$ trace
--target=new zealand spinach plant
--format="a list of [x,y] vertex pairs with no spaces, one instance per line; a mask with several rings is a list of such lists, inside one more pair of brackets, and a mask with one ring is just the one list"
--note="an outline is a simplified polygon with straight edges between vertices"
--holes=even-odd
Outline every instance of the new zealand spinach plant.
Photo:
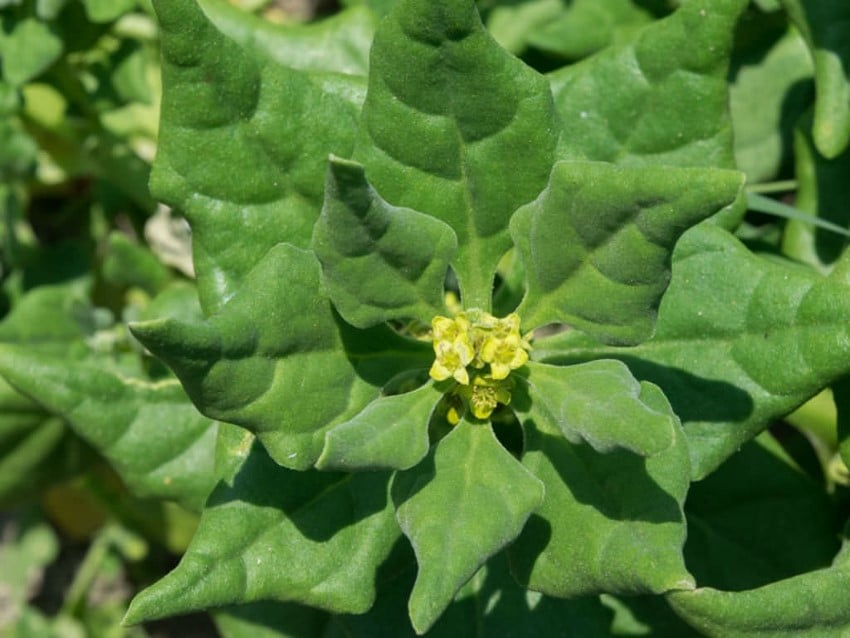
[[[850,12],[840,0],[686,0],[682,2],[407,0],[356,3],[309,25],[276,25],[216,0],[153,0],[162,42],[162,103],[157,154],[149,181],[152,195],[184,216],[192,230],[193,284],[179,278],[123,233],[113,234],[86,285],[26,286],[11,298],[0,332],[0,372],[9,406],[37,405],[58,433],[70,431],[133,497],[179,504],[153,510],[146,526],[173,531],[172,516],[198,513],[197,527],[177,567],[134,596],[125,625],[209,610],[223,636],[606,636],[610,635],[835,636],[850,632],[850,564],[841,546],[846,518],[850,352],[850,253],[846,252],[850,125]],[[98,323],[98,299],[108,299],[124,321]],[[146,519],[135,500],[122,520]]]

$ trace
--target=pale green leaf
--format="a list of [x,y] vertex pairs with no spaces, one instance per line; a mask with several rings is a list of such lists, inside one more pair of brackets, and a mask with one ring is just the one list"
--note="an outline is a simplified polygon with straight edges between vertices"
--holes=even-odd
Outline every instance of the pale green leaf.
[[472,0],[401,0],[381,24],[372,47],[369,87],[362,117],[362,132],[355,157],[366,166],[368,179],[388,202],[429,214],[447,223],[457,234],[459,249],[453,266],[458,277],[465,307],[488,309],[497,262],[511,246],[506,224],[517,207],[533,199],[544,187],[554,158],[558,125],[547,81],[499,47],[484,29]]
[[[545,485],[546,495],[542,505],[529,520],[522,534],[509,550],[513,573],[529,588],[549,595],[568,598],[604,592],[633,595],[694,587],[693,580],[686,568],[682,554],[686,530],[682,506],[691,479],[686,439],[678,428],[673,428],[673,440],[667,449],[645,459],[623,449],[603,454],[584,444],[573,444],[544,416],[540,419],[534,403],[524,417],[526,439],[523,463]],[[659,389],[645,383],[641,398],[649,407],[674,419],[670,406]],[[659,420],[656,427],[670,427]]]
[[593,362],[562,367],[531,362],[527,367],[528,401],[517,401],[516,408],[520,413],[529,413],[537,421],[545,422],[547,427],[559,429],[564,436],[573,443],[586,442],[599,452],[609,452],[619,449],[625,449],[642,456],[650,456],[666,450],[675,442],[680,424],[667,408],[659,411],[651,403],[645,403],[645,392],[652,394],[658,391],[638,382],[623,363],[613,360],[599,360]]
[[409,605],[411,621],[418,634],[427,631],[451,602],[457,592],[488,558],[511,542],[521,531],[528,517],[541,504],[544,487],[501,446],[488,423],[473,423],[463,420],[437,445],[425,463],[396,477],[393,488],[397,520],[414,547],[419,568]]
[[457,240],[451,228],[437,219],[412,210],[394,207],[386,203],[366,180],[362,165],[331,157],[322,212],[314,228],[312,246],[323,267],[323,277],[328,293],[338,312],[352,325],[363,328],[392,319],[418,319],[428,325],[434,315],[444,314],[443,287],[449,263],[457,248]]
[[21,86],[47,70],[62,54],[63,46],[62,40],[51,25],[34,17],[28,17],[17,20],[8,14],[2,17],[2,30],[0,30],[0,57],[2,61],[2,71],[4,80],[13,86]]
[[338,612],[363,613],[373,604],[375,572],[400,535],[388,493],[389,474],[381,473],[340,474],[290,471],[277,465],[256,443],[231,481],[219,484],[210,496],[195,535],[179,565],[171,573],[135,597],[124,621],[130,624],[224,605],[265,600],[290,601]]
[[547,187],[536,201],[520,209],[511,221],[511,232],[527,271],[527,294],[518,310],[526,329],[557,321],[567,323],[610,343],[638,343],[653,334],[657,306],[669,280],[670,258],[674,244],[686,229],[714,214],[734,200],[742,185],[743,175],[734,171],[662,167],[621,167],[600,163],[559,162],[554,167]]
[[341,470],[376,469],[407,469],[413,467],[427,455],[430,446],[428,428],[433,409],[442,394],[429,383],[420,388],[404,394],[382,397],[375,400],[353,418],[330,429],[325,436],[325,447],[317,463],[317,468]]

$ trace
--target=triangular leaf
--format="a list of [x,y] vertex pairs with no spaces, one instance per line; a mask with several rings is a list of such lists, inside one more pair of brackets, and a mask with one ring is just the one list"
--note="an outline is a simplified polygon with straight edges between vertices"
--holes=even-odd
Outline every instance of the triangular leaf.
[[791,411],[850,369],[850,299],[845,282],[826,278],[807,269],[757,257],[744,248],[735,238],[721,229],[702,226],[685,233],[674,254],[672,282],[660,306],[656,335],[649,341],[633,348],[610,348],[574,333],[538,341],[535,353],[542,360],[563,365],[603,357],[623,359],[637,378],[651,381],[664,389],[688,436],[695,478],[703,478],[775,419]]
[[133,492],[139,496],[175,500],[195,511],[200,511],[215,482],[214,463],[216,425],[198,413],[176,380],[149,383],[136,379],[123,378],[94,364],[70,362],[66,359],[34,353],[25,348],[2,345],[0,349],[0,373],[11,383],[50,411],[66,420],[77,434],[105,456]]
[[496,439],[489,424],[473,423],[463,420],[436,446],[428,462],[397,476],[393,486],[399,524],[413,546],[420,567],[409,603],[411,621],[418,633],[424,633],[439,617],[460,589],[487,559],[514,539],[521,531],[528,517],[540,504],[543,498],[543,486],[504,449]]
[[352,325],[364,328],[392,319],[413,318],[428,324],[434,315],[444,313],[443,287],[449,263],[457,248],[457,240],[451,228],[437,219],[412,210],[390,206],[374,191],[366,180],[362,165],[331,157],[322,212],[314,228],[312,246],[321,263],[328,293],[338,312]]
[[222,483],[214,490],[201,517],[198,531],[177,568],[157,583],[140,593],[132,602],[124,622],[134,623],[211,607],[263,600],[294,601],[337,612],[363,613],[373,603],[375,571],[400,535],[388,494],[389,474],[381,473],[339,474],[291,471],[276,465],[256,443],[230,484]]
[[430,446],[428,427],[433,408],[442,395],[429,383],[416,390],[403,394],[378,398],[352,419],[336,426],[326,433],[324,450],[316,465],[322,469],[350,470],[365,469],[408,469],[420,462],[427,454]]
[[[324,37],[319,37],[287,66],[273,56],[275,37],[286,39],[285,30],[273,37],[273,29],[265,29],[261,44],[233,39],[251,33],[255,22],[249,15],[213,10],[214,23],[194,0],[161,0],[154,2],[162,31],[163,65],[163,98],[158,152],[150,187],[158,197],[184,211],[193,228],[193,251],[201,301],[207,315],[216,311],[240,288],[242,279],[271,247],[283,240],[306,248],[321,204],[325,163],[330,152],[346,155],[352,151],[364,81],[359,77],[302,70],[303,59],[326,48]],[[219,30],[222,23],[228,24],[228,35]]]
[[[192,324],[166,319],[131,325],[134,335],[172,367],[200,411],[212,418],[238,424],[256,433],[273,458],[282,465],[300,470],[311,466],[318,458],[324,443],[324,432],[332,425],[352,417],[379,394],[380,387],[397,372],[412,367],[428,367],[430,356],[427,345],[406,340],[383,328],[366,336],[354,334],[335,317],[329,302],[321,298],[319,264],[313,254],[283,243],[273,248],[245,280],[243,289],[204,324]],[[373,349],[362,354],[351,349],[364,347]],[[388,352],[385,358],[375,348]],[[348,339],[362,342],[347,344]],[[366,360],[361,367],[359,357]]]
[[533,199],[544,187],[553,161],[558,126],[549,89],[545,79],[500,48],[483,28],[473,0],[401,0],[381,24],[372,47],[369,89],[363,111],[363,133],[355,156],[366,165],[370,182],[391,204],[408,207],[443,220],[455,231],[460,245],[454,267],[458,277],[465,307],[488,309],[497,262],[510,246],[506,224],[517,207]]
[[553,321],[566,322],[609,343],[638,343],[653,333],[657,305],[669,281],[670,255],[677,240],[684,231],[735,200],[743,182],[743,175],[732,171],[662,167],[618,167],[607,164],[558,162],[552,170],[548,186],[536,201],[520,209],[511,220],[511,233],[527,271],[527,294],[518,311],[526,327],[537,327]]
[[[544,483],[546,494],[543,504],[530,520],[522,534],[509,550],[513,573],[530,588],[549,595],[567,598],[603,592],[625,594],[657,593],[674,589],[693,588],[693,580],[685,566],[682,552],[686,531],[682,506],[690,481],[689,460],[684,436],[675,430],[675,440],[666,450],[646,459],[623,450],[602,454],[583,444],[574,445],[544,419],[535,419],[533,410],[525,420],[526,442],[523,464]],[[660,389],[646,384],[642,397],[655,411],[673,414]]]

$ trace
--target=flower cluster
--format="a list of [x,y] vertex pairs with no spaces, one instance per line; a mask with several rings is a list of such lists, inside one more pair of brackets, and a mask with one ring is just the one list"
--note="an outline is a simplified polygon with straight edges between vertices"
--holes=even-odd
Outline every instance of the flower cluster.
[[[453,378],[460,386],[456,391],[457,395],[465,399],[476,418],[487,419],[499,403],[506,405],[510,402],[512,383],[508,378],[511,371],[527,363],[530,344],[520,335],[520,317],[514,313],[500,319],[484,311],[473,309],[459,312],[454,318],[439,316],[432,319],[432,331],[433,345],[436,357],[429,373],[433,379],[441,381]],[[457,422],[459,415],[453,408],[449,414],[449,421]]]

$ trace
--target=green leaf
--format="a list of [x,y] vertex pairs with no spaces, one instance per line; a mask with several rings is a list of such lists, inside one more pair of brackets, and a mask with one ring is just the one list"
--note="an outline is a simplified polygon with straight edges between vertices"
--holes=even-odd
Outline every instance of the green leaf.
[[388,202],[429,214],[447,223],[457,234],[459,249],[453,265],[458,278],[465,307],[488,310],[497,263],[510,246],[506,224],[517,207],[533,199],[544,187],[553,161],[558,127],[550,93],[545,79],[500,48],[483,28],[472,0],[401,0],[381,24],[372,47],[369,88],[362,116],[362,132],[355,157],[366,166],[368,179]]
[[805,38],[814,62],[816,95],[813,134],[818,151],[827,158],[834,158],[846,149],[850,140],[850,81],[847,76],[850,71],[850,25],[850,6],[841,0],[781,0],[789,16]]
[[821,638],[846,635],[850,629],[850,610],[847,605],[847,592],[850,585],[850,570],[845,566],[835,566],[790,578],[755,589],[739,592],[729,592],[708,588],[700,588],[690,592],[678,592],[668,595],[668,600],[676,612],[706,635],[727,638]]
[[195,511],[200,510],[214,483],[214,458],[216,427],[195,410],[176,381],[150,383],[121,377],[94,364],[70,362],[66,359],[41,355],[24,348],[4,345],[0,347],[0,372],[9,382],[53,413],[68,421],[77,434],[105,456],[130,488],[139,496],[175,500]]
[[138,594],[132,602],[124,622],[132,624],[176,614],[225,605],[264,600],[293,601],[336,612],[363,613],[373,604],[375,571],[400,536],[388,494],[388,473],[337,474],[314,472],[297,472],[281,468],[255,443],[232,481],[218,484],[209,499],[192,542],[177,568],[157,583]]
[[504,547],[520,533],[528,517],[540,504],[543,498],[543,486],[504,449],[496,439],[489,424],[473,423],[463,420],[436,447],[425,463],[397,477],[392,486],[399,524],[413,546],[417,559],[419,570],[409,603],[410,618],[416,631],[421,634],[428,630],[450,603],[458,591],[488,558]]
[[638,379],[651,381],[663,388],[687,433],[696,480],[704,477],[776,418],[788,413],[850,369],[850,300],[846,282],[825,278],[810,270],[755,256],[724,230],[700,226],[683,235],[674,253],[672,282],[660,306],[656,334],[651,340],[633,348],[612,348],[571,333],[537,343],[535,354],[540,360],[563,365],[607,356],[624,360]]
[[413,210],[392,207],[367,183],[362,165],[331,157],[322,212],[314,228],[312,246],[323,267],[323,278],[337,311],[352,325],[363,328],[392,319],[415,318],[427,324],[436,315],[444,312],[443,287],[449,262],[457,250],[457,240],[451,228],[441,221]]
[[619,167],[608,164],[559,162],[554,167],[547,187],[536,201],[520,209],[511,221],[511,234],[524,262],[527,274],[527,294],[518,310],[527,329],[553,322],[566,322],[609,343],[636,343],[652,336],[657,306],[669,280],[670,256],[676,241],[685,230],[731,203],[742,187],[742,174],[730,171],[663,167]]
[[420,462],[427,454],[430,447],[428,427],[433,409],[442,394],[429,383],[416,390],[403,394],[378,398],[353,418],[330,429],[325,436],[325,447],[316,465],[320,469],[350,470],[367,469],[408,469]]
[[222,638],[315,638],[324,637],[323,629],[329,622],[328,614],[320,610],[292,603],[282,603],[274,601],[259,602],[212,610],[211,614]]
[[[809,105],[812,63],[804,42],[796,30],[787,28],[783,29],[765,43],[765,36],[745,41],[745,49],[734,58],[729,88],[730,108],[734,132],[734,153],[737,167],[746,173],[749,183],[758,183],[775,178],[791,154],[793,123]],[[768,30],[769,22],[760,15],[749,22],[758,29],[762,22]]]
[[582,364],[563,367],[529,362],[527,378],[528,405],[520,400],[515,407],[518,411],[531,414],[536,421],[545,422],[548,427],[558,430],[572,443],[586,442],[598,451],[604,453],[625,449],[642,456],[651,456],[667,449],[675,442],[680,423],[666,408],[659,411],[645,401],[645,393],[653,394],[658,390],[639,383],[623,363],[612,360],[600,360]]
[[91,21],[97,23],[113,21],[131,9],[136,5],[136,0],[82,0],[84,6],[88,17]]
[[0,57],[2,61],[3,78],[11,85],[20,86],[28,82],[48,69],[62,54],[63,44],[61,39],[50,25],[33,17],[27,17],[16,20],[9,13],[2,17],[2,30],[0,30]]
[[515,41],[521,36],[524,44],[540,50],[550,55],[569,60],[577,60],[588,56],[614,43],[628,41],[639,28],[652,20],[652,14],[638,3],[627,0],[577,0],[568,3],[561,0],[545,0],[536,2],[524,2],[498,7],[491,13],[488,25],[492,32],[497,29],[504,34],[513,33],[511,40]]
[[802,472],[769,434],[764,433],[745,446],[705,479],[692,485],[686,505],[688,533],[684,556],[699,585],[734,591],[751,589],[829,565],[838,548],[839,527],[835,508],[825,490]]
[[276,462],[300,470],[312,466],[322,452],[325,432],[333,425],[348,420],[379,395],[380,388],[395,374],[410,367],[428,367],[432,354],[428,345],[401,338],[382,326],[362,335],[338,321],[329,303],[320,294],[320,266],[313,254],[283,243],[272,249],[244,281],[243,289],[205,323],[188,323],[172,319],[162,319],[131,325],[132,333],[175,371],[198,409],[211,418],[234,423],[255,432]]
[[5,505],[27,499],[47,485],[72,473],[76,468],[78,459],[85,456],[81,453],[79,441],[73,438],[67,425],[60,418],[52,417],[34,402],[17,392],[0,377],[0,504]]
[[[359,106],[363,96],[363,79],[353,76],[305,71],[303,61],[283,66],[271,54],[276,39],[265,37],[263,46],[239,42],[219,30],[223,15],[234,22],[227,28],[249,38],[255,22],[245,14],[214,12],[217,22],[213,23],[193,0],[159,0],[155,3],[162,30],[163,64],[163,99],[158,152],[151,179],[151,191],[168,203],[182,210],[192,225],[194,257],[202,306],[208,315],[215,312],[241,287],[242,280],[272,246],[283,241],[306,248],[321,205],[327,154],[349,155],[353,147]],[[324,50],[325,36],[315,38],[300,54],[302,59]],[[286,40],[286,31],[274,36]]]
[[108,236],[107,254],[103,264],[103,277],[112,284],[120,286],[138,286],[150,294],[154,294],[166,285],[171,277],[167,268],[149,251],[143,247],[131,241],[124,233],[114,232]]
[[[550,75],[553,95],[564,126],[558,156],[563,159],[591,159],[630,165],[653,165],[734,168],[732,128],[728,108],[727,71],[735,23],[748,0],[693,0],[684,4],[674,13],[645,27],[632,43],[609,48],[579,64],[569,66]],[[726,214],[728,224],[734,224],[738,215]]]
[[[532,516],[518,540],[509,548],[512,570],[522,584],[544,594],[567,598],[604,592],[630,595],[693,588],[693,579],[686,569],[682,553],[686,530],[682,506],[691,478],[686,440],[678,428],[673,429],[674,439],[667,449],[645,459],[623,449],[603,454],[586,445],[572,443],[546,418],[538,418],[538,409],[533,403],[523,418],[526,437],[523,463],[545,486],[546,496],[540,509]],[[642,387],[642,400],[659,414],[664,413],[675,419],[668,403],[659,389],[647,384]]]

